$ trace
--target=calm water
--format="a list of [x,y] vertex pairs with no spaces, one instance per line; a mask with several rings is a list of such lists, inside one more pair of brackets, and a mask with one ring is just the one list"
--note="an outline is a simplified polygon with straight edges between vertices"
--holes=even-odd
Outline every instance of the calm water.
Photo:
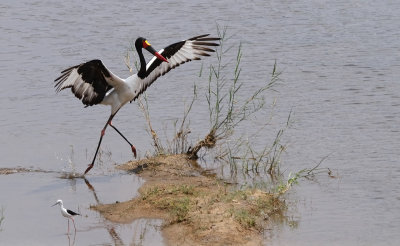
[[[285,141],[289,143],[288,150],[283,159],[284,168],[290,172],[313,166],[323,157],[329,155],[323,166],[331,168],[339,178],[335,179],[320,177],[317,182],[303,181],[291,191],[288,199],[293,205],[290,212],[297,226],[279,226],[266,236],[267,245],[396,245],[400,240],[400,171],[399,161],[400,137],[400,87],[398,80],[400,73],[400,48],[398,41],[400,30],[400,1],[260,1],[163,1],[159,3],[144,1],[13,1],[3,0],[0,4],[0,80],[2,84],[0,103],[0,155],[0,167],[33,167],[56,171],[83,171],[91,160],[101,129],[110,113],[109,108],[101,106],[86,108],[68,91],[55,95],[53,81],[62,69],[89,59],[99,58],[116,74],[126,78],[129,74],[124,64],[124,56],[132,40],[139,36],[145,36],[157,50],[175,41],[206,33],[216,34],[216,23],[228,27],[229,44],[243,44],[242,77],[245,91],[258,86],[267,79],[275,59],[282,73],[282,81],[270,97],[277,100],[274,120],[269,130],[274,133],[281,127],[291,109],[294,113],[294,127],[286,132]],[[0,236],[0,245],[35,245],[73,244],[74,238],[65,236],[66,222],[52,204],[59,198],[63,199],[66,206],[83,214],[77,221],[78,232],[75,239],[75,245],[129,244],[133,243],[149,245],[162,244],[162,238],[157,229],[161,221],[140,220],[128,225],[116,225],[106,221],[88,207],[92,204],[127,200],[137,194],[136,190],[143,182],[140,178],[112,171],[114,163],[121,163],[132,158],[129,147],[114,131],[109,131],[103,142],[103,165],[97,165],[87,178],[96,191],[90,190],[84,180],[67,180],[54,173],[19,174],[0,177],[0,204],[3,208],[5,219]],[[190,101],[193,82],[202,82],[197,76],[202,62],[193,62],[180,67],[157,81],[148,91],[151,115],[155,129],[163,129],[183,113],[183,103]],[[145,129],[145,121],[135,102],[123,108],[113,122],[136,146],[141,157],[151,148],[151,140]],[[207,107],[199,107],[191,119],[194,139],[204,134],[208,125]],[[226,56],[227,61],[235,58],[235,51]],[[204,66],[214,61],[212,57],[204,61]],[[117,232],[118,238],[113,237],[113,230]]]

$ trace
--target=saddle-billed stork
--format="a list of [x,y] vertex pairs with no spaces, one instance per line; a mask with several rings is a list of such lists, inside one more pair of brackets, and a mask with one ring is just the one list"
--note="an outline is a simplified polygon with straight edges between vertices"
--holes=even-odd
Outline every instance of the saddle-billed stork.
[[[92,60],[69,68],[62,71],[60,76],[55,80],[56,93],[67,88],[71,88],[72,92],[77,98],[81,100],[85,107],[100,104],[111,106],[111,114],[102,130],[96,151],[92,161],[89,165],[84,174],[86,174],[93,166],[107,126],[110,125],[130,146],[133,153],[136,159],[136,148],[112,123],[113,118],[122,106],[137,99],[156,79],[179,65],[192,60],[200,60],[201,56],[210,56],[209,52],[216,51],[209,46],[217,46],[220,44],[213,42],[219,40],[220,38],[209,37],[209,34],[198,36],[172,44],[157,52],[144,37],[139,37],[135,42],[135,47],[140,59],[140,68],[137,74],[135,74],[125,79],[119,77],[108,70],[101,60]],[[147,65],[142,52],[143,48],[155,56],[150,61]]]

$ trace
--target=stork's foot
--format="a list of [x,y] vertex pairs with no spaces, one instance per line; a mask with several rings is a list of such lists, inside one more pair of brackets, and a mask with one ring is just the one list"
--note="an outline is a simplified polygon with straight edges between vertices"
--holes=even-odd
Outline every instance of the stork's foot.
[[131,148],[135,158],[137,158],[137,154],[136,149],[132,144],[131,147]]
[[94,165],[92,162],[91,164],[89,164],[87,169],[85,170],[84,175],[88,172],[89,172],[90,168],[91,170]]

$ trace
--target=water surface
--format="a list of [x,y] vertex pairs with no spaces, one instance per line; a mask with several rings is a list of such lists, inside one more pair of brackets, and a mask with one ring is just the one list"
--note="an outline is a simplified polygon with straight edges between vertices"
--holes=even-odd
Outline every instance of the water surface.
[[[216,34],[216,23],[229,27],[230,44],[242,43],[243,53],[241,78],[246,92],[257,87],[268,78],[275,60],[283,73],[279,84],[268,100],[278,100],[274,120],[269,128],[273,135],[282,125],[291,109],[294,113],[294,127],[285,133],[285,141],[290,144],[282,162],[288,173],[312,166],[324,157],[330,155],[322,166],[329,167],[338,174],[338,180],[320,177],[317,183],[303,181],[291,191],[288,198],[294,205],[291,212],[297,226],[279,226],[266,236],[269,245],[395,245],[400,239],[398,232],[400,225],[400,175],[399,159],[400,135],[399,34],[400,3],[396,1],[319,1],[315,0],[295,1],[200,1],[192,2],[171,0],[151,4],[147,1],[5,1],[0,2],[0,80],[2,84],[0,135],[0,167],[32,167],[56,171],[83,171],[91,160],[100,132],[109,114],[109,108],[100,106],[86,108],[67,91],[56,95],[52,83],[64,68],[94,58],[101,58],[110,70],[122,77],[128,77],[129,73],[124,64],[124,56],[133,39],[144,35],[157,50],[175,41],[206,33]],[[73,209],[79,209],[85,216],[78,220],[77,245],[103,244],[115,243],[101,217],[88,208],[97,201],[82,179],[73,181],[59,178],[56,174],[28,174],[0,176],[0,206],[4,207],[5,220],[0,237],[5,244],[24,245],[28,242],[44,245],[67,243],[66,222],[51,205],[60,198]],[[200,89],[205,87],[203,79],[197,77],[202,62],[193,62],[180,67],[158,80],[148,91],[153,126],[162,132],[166,125],[182,115],[184,103],[190,101],[193,83],[197,81]],[[108,131],[103,141],[104,163],[95,167],[87,177],[103,202],[131,199],[142,182],[136,177],[112,171],[113,165],[133,159],[129,147],[114,131]],[[137,104],[129,104],[120,111],[113,122],[136,146],[141,157],[151,148],[151,140],[145,129],[145,122]],[[206,133],[208,124],[208,108],[199,106],[190,117],[194,140]],[[147,221],[143,220],[126,226],[110,225],[119,228],[123,244],[130,244]],[[161,234],[150,236],[141,243],[154,246],[154,237],[161,243]],[[235,51],[225,56],[226,61],[235,59]],[[215,59],[211,58],[204,61],[204,67]],[[161,224],[155,221],[152,226]]]

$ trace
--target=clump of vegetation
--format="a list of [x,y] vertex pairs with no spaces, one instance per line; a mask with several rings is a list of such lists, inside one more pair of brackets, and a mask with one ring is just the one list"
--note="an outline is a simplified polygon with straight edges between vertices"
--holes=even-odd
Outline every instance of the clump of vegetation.
[[[226,35],[227,28],[222,29],[218,29],[218,34],[221,39],[220,45],[216,53],[217,59],[217,65],[210,65],[208,80],[208,91],[206,97],[208,105],[210,129],[207,135],[193,146],[187,152],[191,158],[197,158],[199,150],[203,148],[209,149],[214,147],[218,141],[229,139],[233,134],[236,127],[241,123],[249,119],[254,114],[265,108],[265,97],[264,93],[274,85],[278,80],[279,72],[277,72],[275,63],[270,80],[265,82],[261,87],[257,89],[246,98],[241,100],[238,95],[243,85],[240,81],[242,52],[241,44],[239,45],[236,57],[232,78],[227,78],[226,73],[227,63],[223,61],[224,54],[232,49],[232,47],[225,48],[224,43],[229,39]],[[224,156],[220,156],[222,159]]]
[[243,189],[236,192],[239,196],[231,201],[241,201],[241,205],[237,206],[233,206],[229,211],[234,218],[238,222],[245,228],[250,229],[254,228],[261,231],[264,227],[266,221],[273,215],[278,215],[283,217],[283,212],[286,211],[286,204],[282,201],[272,194],[264,192],[260,190],[256,189],[246,188],[248,189]]
[[150,204],[158,209],[165,210],[170,214],[170,223],[178,222],[182,222],[187,220],[187,216],[193,205],[190,196],[194,194],[194,188],[190,186],[184,185],[171,185],[167,186],[156,186],[144,192],[141,197],[143,201]]
[[287,180],[285,181],[280,180],[280,184],[275,187],[275,191],[274,191],[276,195],[281,195],[285,193],[295,184],[297,184],[300,179],[311,179],[315,178],[317,174],[326,173],[331,178],[336,178],[330,168],[320,168],[320,166],[324,160],[328,158],[328,156],[326,156],[320,160],[314,167],[310,168],[306,168],[299,171],[293,174],[289,173]]

